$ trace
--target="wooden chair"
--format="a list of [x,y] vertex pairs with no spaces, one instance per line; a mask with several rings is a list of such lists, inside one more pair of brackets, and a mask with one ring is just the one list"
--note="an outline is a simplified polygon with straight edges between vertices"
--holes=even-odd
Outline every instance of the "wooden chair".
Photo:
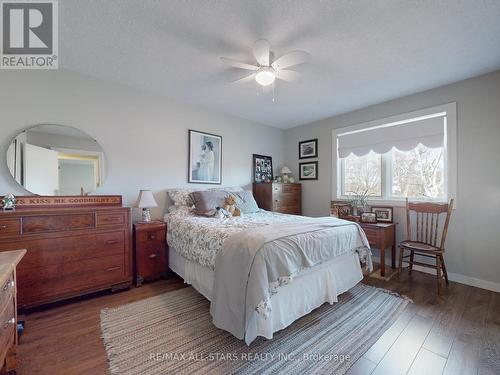
[[[449,204],[425,203],[416,203],[410,202],[406,198],[407,234],[407,239],[400,244],[398,277],[401,274],[403,259],[409,257],[409,271],[410,275],[414,265],[436,269],[437,275],[437,289],[439,295],[441,290],[440,285],[442,273],[448,285],[448,277],[443,255],[445,251],[445,241],[454,200],[450,200]],[[414,259],[415,254],[426,257],[435,258],[435,265],[416,261]],[[446,214],[444,223],[441,234],[439,237],[440,227],[440,218],[441,214]],[[412,237],[412,224],[416,231]],[[409,255],[403,255],[406,250],[410,251]]]

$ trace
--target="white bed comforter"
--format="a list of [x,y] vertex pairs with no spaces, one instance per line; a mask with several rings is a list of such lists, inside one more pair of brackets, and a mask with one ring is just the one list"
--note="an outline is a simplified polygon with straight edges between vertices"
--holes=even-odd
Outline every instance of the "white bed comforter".
[[[277,293],[280,286],[288,283],[303,269],[311,267],[345,254],[370,248],[364,233],[356,223],[335,218],[303,218],[293,222],[268,225],[257,230],[244,230],[225,239],[221,250],[216,257],[213,300],[211,304],[211,312],[215,326],[230,332],[239,339],[246,339],[245,332],[252,319],[256,319],[256,314],[269,315],[271,294]],[[367,266],[372,268],[370,252],[366,250]]]

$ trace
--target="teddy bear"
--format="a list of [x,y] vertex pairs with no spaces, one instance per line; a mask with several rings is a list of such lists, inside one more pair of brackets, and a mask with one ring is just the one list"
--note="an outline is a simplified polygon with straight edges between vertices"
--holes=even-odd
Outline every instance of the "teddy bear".
[[224,209],[229,212],[232,216],[241,216],[241,211],[236,205],[236,199],[233,195],[229,195],[225,197]]

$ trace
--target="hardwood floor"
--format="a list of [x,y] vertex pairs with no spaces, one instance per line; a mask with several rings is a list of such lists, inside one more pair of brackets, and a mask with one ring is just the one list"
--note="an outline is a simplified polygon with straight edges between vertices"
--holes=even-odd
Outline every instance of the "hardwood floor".
[[[415,303],[410,305],[400,317],[350,370],[348,374],[382,374],[387,375],[414,374],[475,374],[486,375],[500,374],[500,294],[451,282],[441,297],[436,295],[434,277],[414,271],[411,280],[406,272],[401,276],[401,282],[394,280],[388,282],[366,277],[364,283],[392,290],[412,298]],[[62,374],[66,375],[87,374],[98,375],[107,373],[106,355],[101,340],[99,313],[102,308],[116,306],[180,288],[185,286],[180,278],[174,277],[120,293],[101,295],[32,312],[21,317],[27,322],[18,351],[19,367],[18,374]]]

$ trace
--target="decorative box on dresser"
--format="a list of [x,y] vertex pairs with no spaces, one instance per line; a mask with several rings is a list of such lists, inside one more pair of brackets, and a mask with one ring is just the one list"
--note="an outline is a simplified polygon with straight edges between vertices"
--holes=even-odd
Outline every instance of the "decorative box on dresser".
[[[130,247],[130,209],[121,206],[121,196],[110,196],[116,199],[101,200],[108,203],[99,206],[100,198],[74,197],[52,197],[46,201],[74,202],[74,207],[56,208],[57,204],[42,209],[41,205],[32,207],[28,205],[13,211],[0,211],[0,252],[22,248],[28,250],[17,271],[18,285],[18,307],[28,308],[106,289],[116,290],[130,287],[132,282],[132,255]],[[46,202],[38,198],[30,198],[34,202]]]
[[133,228],[134,260],[134,274],[136,286],[141,286],[144,281],[152,281],[166,276],[168,269],[168,247],[166,243],[166,233],[167,227],[165,222],[159,221],[153,221],[149,222],[140,222],[134,223]]
[[253,183],[253,193],[259,207],[265,210],[288,214],[301,215],[302,212],[301,207],[301,184],[297,183],[276,183]]
[[22,249],[0,253],[0,346],[0,372],[6,373],[15,370],[16,364],[16,348],[18,343],[17,326],[17,303],[16,290],[17,286],[16,275],[16,268],[19,263],[27,251]]

